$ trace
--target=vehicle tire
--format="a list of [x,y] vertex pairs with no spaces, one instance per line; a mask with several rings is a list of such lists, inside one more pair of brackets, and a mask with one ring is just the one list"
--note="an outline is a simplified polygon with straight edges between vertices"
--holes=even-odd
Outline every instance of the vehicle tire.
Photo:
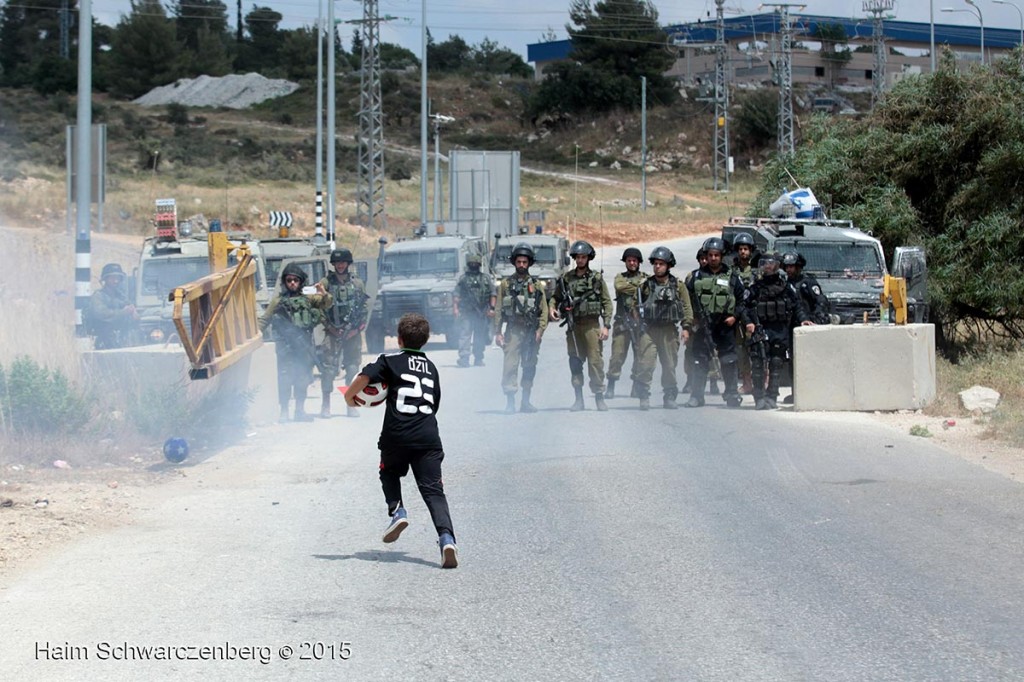
[[368,354],[378,354],[384,352],[385,336],[383,329],[374,325],[369,325],[365,330],[365,341]]

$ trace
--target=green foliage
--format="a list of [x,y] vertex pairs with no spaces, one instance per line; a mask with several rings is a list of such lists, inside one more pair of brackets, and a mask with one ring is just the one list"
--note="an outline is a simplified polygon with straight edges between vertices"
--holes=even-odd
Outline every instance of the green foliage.
[[0,367],[0,420],[6,433],[46,435],[78,433],[88,420],[90,415],[87,403],[81,392],[58,370],[49,370],[26,356],[20,356],[7,368]]
[[188,107],[180,103],[172,102],[166,106],[168,124],[169,123],[176,126],[184,126],[188,124],[189,120],[188,111]]
[[738,99],[740,109],[733,122],[734,142],[737,151],[743,153],[768,147],[776,140],[778,121],[778,94],[773,90],[760,89],[745,93]]
[[666,49],[667,36],[657,23],[657,12],[651,4],[642,0],[599,0],[591,6],[590,0],[573,0],[570,6],[571,25],[567,26],[572,46],[570,61],[555,64],[535,92],[528,108],[529,115],[535,120],[542,115],[579,114],[585,112],[604,112],[619,108],[637,109],[641,102],[641,77],[646,77],[649,95],[654,100],[667,105],[675,101],[676,95],[671,82],[663,75],[671,65],[673,58]]
[[977,340],[996,342],[1024,339],[1024,240],[1019,239],[1024,225],[1024,107],[1024,79],[1016,58],[1005,59],[993,66],[958,72],[948,52],[936,74],[901,80],[869,116],[857,122],[841,117],[816,117],[804,131],[804,138],[794,158],[778,158],[767,166],[762,189],[751,211],[764,215],[770,202],[794,182],[811,187],[832,218],[851,218],[880,238],[890,258],[896,245],[924,245],[929,257],[929,295],[940,348],[952,357]]
[[175,39],[174,25],[167,17],[160,0],[133,0],[131,13],[121,19],[114,31],[112,42],[112,52],[109,66],[112,94],[132,98],[140,96],[154,87],[172,82],[178,75],[181,49]]
[[914,425],[909,429],[909,434],[912,436],[927,438],[931,438],[933,435],[927,427],[922,425]]

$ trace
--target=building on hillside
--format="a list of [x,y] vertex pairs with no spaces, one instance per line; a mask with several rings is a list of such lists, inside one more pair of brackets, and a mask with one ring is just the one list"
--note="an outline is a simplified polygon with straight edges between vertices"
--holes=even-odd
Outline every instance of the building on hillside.
[[[873,27],[870,17],[858,19],[791,13],[790,18],[793,29],[792,71],[794,84],[871,90],[874,58],[871,48]],[[772,78],[773,48],[777,50],[780,40],[780,14],[772,12],[724,18],[732,83],[752,85],[770,83]],[[715,55],[711,46],[716,38],[715,21],[711,20],[668,26],[665,30],[678,51],[678,57],[668,74],[688,86],[710,85],[714,81]],[[886,68],[886,88],[905,76],[930,72],[930,24],[883,19],[883,30],[888,52]],[[981,30],[978,26],[934,24],[936,50],[949,46],[960,63],[976,63],[980,61]],[[851,59],[832,72],[814,36],[822,25],[840,25],[846,31]],[[563,40],[528,45],[528,61],[534,63],[536,78],[543,78],[545,70],[554,63],[568,58],[571,51],[571,41]],[[984,41],[987,63],[1006,54],[1020,43],[1020,30],[985,27]]]

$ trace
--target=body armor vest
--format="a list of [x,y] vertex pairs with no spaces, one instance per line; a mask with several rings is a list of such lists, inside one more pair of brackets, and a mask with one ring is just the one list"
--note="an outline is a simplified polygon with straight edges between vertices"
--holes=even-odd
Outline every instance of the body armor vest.
[[716,274],[701,272],[699,276],[694,278],[693,285],[695,297],[705,313],[712,315],[721,315],[727,317],[734,314],[736,302],[733,292],[730,276],[728,272]]
[[597,273],[591,271],[585,276],[581,278],[564,276],[563,280],[570,294],[574,300],[573,314],[575,319],[600,316],[602,312],[601,289],[601,280]]
[[333,298],[333,303],[327,315],[328,320],[331,325],[339,328],[353,321],[349,318],[354,311],[358,311],[364,304],[366,296],[359,281],[354,277],[350,275],[343,281],[339,280],[336,273],[330,273],[327,279],[329,292]]
[[[628,316],[631,311],[637,306],[637,297],[634,295],[627,295],[623,293],[616,292],[616,298],[615,319],[620,320]],[[631,276],[624,272],[622,276],[626,281],[634,284],[638,289],[649,276],[637,270],[636,274]]]
[[643,296],[643,313],[645,321],[654,322],[678,322],[684,319],[684,305],[679,296],[677,279],[669,274],[667,281],[662,284],[652,277],[645,283],[641,291]]
[[283,317],[294,326],[304,330],[311,330],[323,321],[323,312],[312,305],[309,299],[305,295],[297,296],[282,296],[278,303],[278,310]]
[[486,311],[490,302],[491,286],[491,282],[488,276],[481,272],[464,274],[458,285],[458,290],[462,293],[464,297],[469,299],[467,309],[479,311]]
[[758,291],[758,297],[756,305],[758,320],[762,322],[789,322],[792,312],[789,297],[785,295],[787,282],[780,277],[775,281],[762,281]]
[[520,281],[517,277],[510,277],[506,282],[505,292],[501,302],[502,315],[509,321],[519,324],[537,325],[540,313],[540,298],[543,294],[542,288],[532,276]]

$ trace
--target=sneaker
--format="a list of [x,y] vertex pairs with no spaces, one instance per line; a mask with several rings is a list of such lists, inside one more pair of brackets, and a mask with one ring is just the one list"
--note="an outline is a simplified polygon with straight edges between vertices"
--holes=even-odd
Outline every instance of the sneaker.
[[383,543],[392,543],[396,541],[404,530],[409,524],[407,517],[407,511],[400,506],[391,517],[390,525],[385,530],[383,537]]
[[454,568],[458,567],[457,548],[454,537],[450,534],[446,532],[440,535],[438,543],[439,545],[442,559],[441,564],[441,568]]

